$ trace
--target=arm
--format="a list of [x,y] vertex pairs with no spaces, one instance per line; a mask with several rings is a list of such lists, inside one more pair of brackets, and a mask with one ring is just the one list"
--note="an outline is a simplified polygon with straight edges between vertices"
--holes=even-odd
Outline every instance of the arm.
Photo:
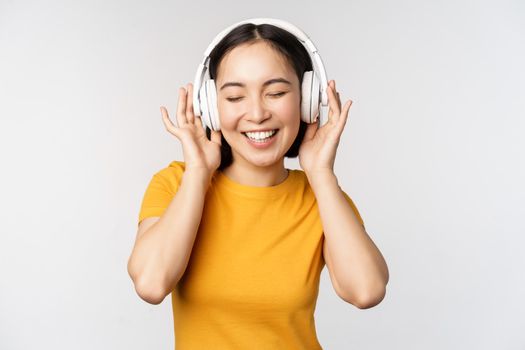
[[158,304],[163,301],[166,295],[170,293],[176,285],[186,269],[202,215],[205,195],[211,178],[207,172],[193,169],[186,169],[179,188],[163,215],[159,218],[149,218],[142,221],[137,236],[136,241],[127,265],[128,272],[140,297],[151,304]]
[[377,305],[384,297],[389,277],[388,267],[381,253],[370,238],[356,216],[353,210],[339,187],[336,176],[331,172],[316,173],[309,181],[316,196],[324,231],[325,240],[323,250],[326,263],[335,289],[339,296],[346,301],[363,309]]

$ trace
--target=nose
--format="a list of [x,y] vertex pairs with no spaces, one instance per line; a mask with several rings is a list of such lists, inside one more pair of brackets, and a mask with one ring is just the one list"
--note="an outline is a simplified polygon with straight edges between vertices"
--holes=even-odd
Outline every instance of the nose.
[[250,110],[251,113],[248,113],[248,117],[247,119],[252,121],[255,123],[259,124],[263,122],[265,120],[271,117],[271,113],[270,112],[265,106],[263,102],[258,98],[253,98],[252,103]]

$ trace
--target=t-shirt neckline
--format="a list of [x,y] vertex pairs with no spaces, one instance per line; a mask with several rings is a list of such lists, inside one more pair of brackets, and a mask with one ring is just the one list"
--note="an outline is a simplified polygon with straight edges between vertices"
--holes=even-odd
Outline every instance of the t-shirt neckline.
[[296,175],[296,170],[292,169],[288,169],[288,176],[279,184],[272,186],[267,186],[261,187],[241,184],[228,177],[228,176],[221,171],[217,170],[215,178],[217,185],[237,194],[245,197],[254,198],[271,198],[278,197],[288,192],[292,189]]

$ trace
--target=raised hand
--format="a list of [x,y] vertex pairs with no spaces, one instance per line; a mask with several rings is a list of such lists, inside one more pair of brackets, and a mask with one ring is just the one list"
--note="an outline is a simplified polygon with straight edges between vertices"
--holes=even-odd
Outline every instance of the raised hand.
[[179,88],[179,96],[176,119],[177,119],[177,126],[173,125],[168,115],[167,109],[163,106],[160,106],[163,122],[167,130],[181,141],[183,149],[183,153],[185,164],[185,170],[194,169],[205,170],[211,176],[220,165],[221,155],[220,151],[221,141],[221,131],[211,131],[211,140],[208,140],[200,116],[195,116],[193,108],[193,85],[190,83],[186,85],[187,89],[183,87]]
[[335,86],[335,81],[331,80],[328,85],[329,118],[327,123],[319,128],[317,123],[313,123],[308,126],[302,143],[299,150],[299,159],[301,167],[310,178],[316,173],[333,173],[335,159],[336,153],[340,138],[347,120],[349,110],[352,104],[352,100],[348,100],[342,108],[340,98]]

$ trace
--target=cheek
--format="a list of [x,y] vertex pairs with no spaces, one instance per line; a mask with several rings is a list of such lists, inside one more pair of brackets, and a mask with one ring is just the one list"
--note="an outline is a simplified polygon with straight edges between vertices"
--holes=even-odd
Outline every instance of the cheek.
[[299,124],[300,120],[300,102],[299,98],[294,98],[287,101],[283,101],[279,106],[279,113],[285,121],[287,123],[295,123]]
[[231,129],[235,127],[236,120],[236,116],[239,112],[233,106],[226,104],[220,104],[219,102],[218,108],[220,124],[221,124],[221,129]]
[[294,102],[294,104],[286,104],[282,109],[282,114],[290,118],[294,118],[300,115],[300,107],[297,103],[297,106]]

